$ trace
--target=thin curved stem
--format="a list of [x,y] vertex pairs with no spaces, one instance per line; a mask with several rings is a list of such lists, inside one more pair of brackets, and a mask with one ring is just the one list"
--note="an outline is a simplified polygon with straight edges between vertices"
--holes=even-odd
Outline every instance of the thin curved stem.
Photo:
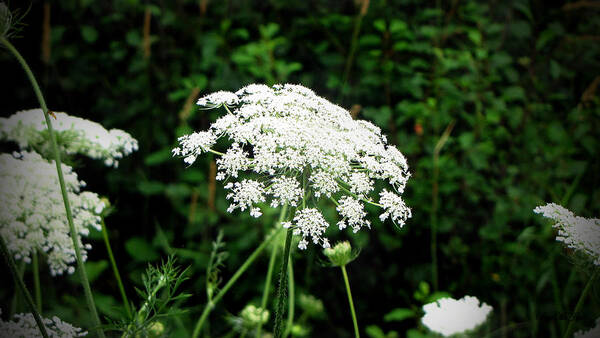
[[569,338],[573,334],[574,328],[575,320],[584,303],[587,296],[595,279],[600,273],[600,268],[595,268],[593,273],[586,285],[580,296],[573,313],[570,317],[568,326],[562,338]]
[[[18,307],[21,303],[21,299],[19,296],[22,294],[18,292],[15,292],[11,300],[11,305],[8,318],[12,318],[16,312]],[[21,260],[16,268],[17,273],[19,278],[23,279],[25,270],[25,265],[26,265],[25,261]]]
[[9,252],[7,248],[3,237],[0,235],[0,248],[13,277],[14,280],[24,297],[28,305],[41,333],[44,338],[48,338],[48,334],[44,325],[42,319],[24,282],[22,278],[19,274],[15,263],[13,258]]
[[87,275],[81,253],[76,230],[74,224],[69,201],[62,171],[60,154],[55,135],[48,112],[48,109],[40,88],[33,73],[24,59],[12,44],[4,38],[0,38],[0,43],[6,46],[9,51],[14,55],[21,65],[30,81],[43,112],[50,136],[52,147],[55,157],[55,162],[62,195],[69,227],[69,229],[76,257],[81,283],[83,287],[87,303],[97,335],[101,338],[105,337],[101,327],[101,323],[98,315]]
[[106,228],[104,217],[101,217],[102,234],[111,264],[115,278],[117,282],[123,303],[129,318],[132,318],[132,313],[129,301],[126,294],[119,271],[116,264],[111,246],[109,241],[109,237],[107,227]]
[[[271,256],[270,257],[269,262],[265,284],[261,301],[261,309],[265,310],[267,306],[267,303],[270,290],[270,286],[274,269],[275,261],[277,254],[277,247],[274,247],[271,252]],[[285,217],[287,210],[288,205],[286,203],[282,208],[279,217],[278,221],[276,226],[279,226],[283,221]],[[262,321],[258,324],[256,337],[261,337],[262,327],[263,324]]]
[[193,338],[197,338],[199,335],[205,321],[210,313],[214,307],[233,285],[256,259],[265,248],[273,239],[277,237],[282,228],[279,228],[272,234],[266,239],[261,244],[248,258],[238,269],[231,278],[226,284],[212,300],[205,307],[199,319],[196,324],[195,328],[192,335]]
[[39,272],[38,253],[36,252],[32,254],[32,265],[33,275],[34,287],[35,301],[38,312],[42,313],[42,299]]
[[384,207],[383,205],[372,201],[353,193],[342,185],[338,180],[338,186],[347,193],[354,197],[372,205],[377,206],[382,208]]
[[291,331],[294,319],[295,301],[295,289],[293,269],[293,263],[291,259],[288,264],[288,286],[289,290],[288,303],[288,314],[285,331],[284,332],[284,338],[288,336]]
[[346,270],[344,265],[342,265],[341,268],[344,280],[348,298],[350,308],[352,317],[355,335],[356,338],[360,337],[359,329],[357,321],[357,317],[355,311],[349,282]]
[[287,274],[288,264],[290,256],[290,250],[292,235],[293,230],[288,229],[286,237],[282,266],[280,271],[279,288],[277,304],[276,309],[276,314],[274,330],[274,338],[281,338],[283,333],[283,317],[285,314],[285,302],[287,299]]
[[90,310],[92,319],[96,332],[100,338],[104,338],[104,333],[101,328],[100,319],[96,310],[96,306],[94,299],[81,254],[81,250],[73,221],[73,217],[66,188],[61,165],[60,154],[52,125],[44,97],[35,77],[26,61],[12,44],[4,38],[0,38],[0,43],[4,45],[15,57],[19,61],[29,80],[44,114],[54,154],[54,161],[56,165],[56,170],[66,212],[69,225],[69,232],[71,235],[71,239],[77,260],[77,268],[89,310]]
[[[265,285],[263,290],[263,294],[261,302],[261,309],[266,309],[270,287],[273,272],[278,249],[273,248],[269,261],[266,279],[265,280]],[[256,337],[261,337],[263,323],[260,321],[257,328],[257,332]]]

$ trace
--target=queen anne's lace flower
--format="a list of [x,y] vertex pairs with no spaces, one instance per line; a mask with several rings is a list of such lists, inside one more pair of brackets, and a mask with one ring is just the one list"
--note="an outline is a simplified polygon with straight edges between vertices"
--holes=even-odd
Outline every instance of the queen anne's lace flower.
[[[119,129],[106,130],[103,126],[98,123],[63,113],[55,113],[56,119],[51,121],[53,128],[57,134],[57,139],[62,150],[68,154],[81,154],[96,159],[102,159],[107,166],[118,167],[118,160],[138,149],[138,142],[129,134]],[[38,108],[18,112],[7,118],[0,118],[0,139],[16,142],[22,150],[36,147],[48,147],[48,135],[46,123],[42,110]]]
[[540,213],[545,217],[553,219],[556,223],[553,227],[558,230],[556,240],[562,242],[570,248],[582,251],[591,257],[595,265],[600,265],[600,219],[588,219],[583,217],[577,216],[570,211],[563,207],[554,203],[550,203],[543,206],[539,206],[534,209],[534,213]]
[[254,217],[258,217],[262,215],[259,207],[253,207],[253,204],[266,201],[264,195],[265,191],[261,182],[250,180],[242,180],[244,181],[233,183],[229,183],[223,188],[232,190],[226,197],[228,199],[232,199],[233,201],[227,211],[231,212],[238,208],[243,211],[248,207],[250,210],[250,214]]
[[596,326],[590,329],[586,330],[582,330],[574,333],[573,337],[576,338],[595,338],[600,337],[600,318],[596,319]]
[[[376,180],[386,181],[398,194],[402,193],[410,175],[405,157],[393,146],[388,144],[380,129],[370,122],[353,120],[349,112],[319,96],[309,89],[298,85],[276,85],[272,87],[253,84],[234,92],[217,92],[199,99],[197,104],[210,108],[224,106],[227,113],[216,120],[208,130],[179,137],[179,147],[173,149],[173,154],[184,158],[185,163],[192,164],[203,152],[212,152],[221,156],[217,161],[217,180],[237,179],[241,172],[250,172],[259,175],[265,191],[244,202],[234,200],[235,192],[230,193],[233,202],[229,210],[249,208],[254,215],[259,214],[251,207],[255,203],[270,201],[271,206],[289,205],[296,208],[297,219],[306,220],[305,203],[299,203],[301,199],[318,201],[322,197],[339,201],[342,222],[337,225],[342,228],[349,224],[355,232],[364,225],[369,225],[361,203],[370,203],[384,209],[381,219],[389,218],[401,227],[412,214],[399,195],[383,190],[379,203],[368,197],[374,189]],[[297,228],[298,232],[304,235],[298,246],[306,249],[308,236],[316,243],[328,243],[322,236],[327,223],[319,213],[318,222],[300,224],[296,221],[284,224]],[[222,152],[212,148],[223,135],[231,142],[229,148]],[[238,186],[228,183],[229,190]],[[298,178],[297,184],[289,179]]]
[[[13,320],[4,322],[5,321],[0,320],[0,338],[33,338],[42,337],[40,330],[31,312],[26,314],[22,313],[20,314],[15,314]],[[49,337],[58,338],[69,338],[86,336],[87,332],[61,320],[55,316],[50,319],[46,318],[42,318],[45,327]]]
[[370,221],[365,219],[366,215],[363,204],[355,198],[347,196],[345,196],[339,199],[339,204],[336,209],[343,218],[338,224],[339,229],[342,230],[349,224],[352,228],[354,233],[358,232],[362,226],[366,226],[370,228]]
[[[307,238],[310,237],[314,244],[321,244],[325,249],[330,247],[328,240],[322,236],[329,225],[318,210],[314,208],[306,208],[296,212],[293,221],[296,227],[293,232],[294,235],[301,235],[302,239],[299,243],[298,247],[301,249],[305,249],[308,243]],[[289,223],[283,226],[289,226]]]
[[436,332],[445,336],[449,336],[474,329],[485,322],[493,308],[485,303],[481,303],[476,297],[466,296],[461,299],[457,300],[450,298],[443,298],[423,306],[423,310],[425,314],[422,319],[422,323],[432,331]]
[[279,205],[288,205],[297,206],[298,202],[302,196],[302,189],[300,188],[300,184],[295,178],[282,176],[284,177],[277,177],[272,180],[272,185],[269,190],[273,197],[271,204],[272,207],[276,207]]
[[403,225],[406,219],[411,217],[411,210],[405,204],[401,197],[395,194],[384,189],[380,194],[380,198],[379,202],[386,211],[380,215],[381,222],[382,221],[389,217],[395,222],[401,226]]
[[[23,152],[22,154],[16,153],[12,156],[8,154],[0,154],[0,235],[4,238],[9,250],[15,258],[29,263],[34,252],[46,252],[51,275],[63,274],[66,270],[70,274],[75,270],[72,265],[76,260],[73,244],[69,234],[69,229],[59,183],[54,162],[49,162],[36,153]],[[99,215],[105,206],[96,193],[80,191],[81,187],[85,187],[85,182],[79,180],[71,167],[63,164],[62,169],[70,203],[75,227],[78,233],[78,239],[84,262],[87,257],[87,250],[91,249],[91,244],[81,244],[81,236],[88,236],[90,227],[101,230]]]

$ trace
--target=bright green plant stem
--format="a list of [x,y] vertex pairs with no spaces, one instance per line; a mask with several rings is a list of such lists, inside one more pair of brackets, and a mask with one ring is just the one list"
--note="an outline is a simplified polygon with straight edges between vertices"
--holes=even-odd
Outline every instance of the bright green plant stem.
[[132,318],[132,313],[129,302],[122,281],[119,271],[117,267],[109,240],[109,237],[107,227],[106,228],[104,217],[101,217],[101,221],[102,231],[104,241],[109,257],[115,278],[117,282],[121,296],[123,302],[128,316],[130,318]]
[[[265,281],[261,303],[261,308],[266,309],[270,287],[273,272],[276,258],[277,254],[277,248],[273,248],[271,253],[268,267],[267,274]],[[258,323],[257,332],[257,337],[261,337],[262,327],[262,321]]]
[[455,124],[454,119],[447,127],[434,147],[433,158],[433,170],[432,193],[432,205],[430,211],[430,221],[431,231],[430,248],[432,263],[432,282],[434,291],[438,291],[438,270],[437,247],[437,227],[438,223],[437,214],[439,195],[439,157],[441,150],[447,141]]
[[575,320],[582,307],[589,292],[591,288],[594,283],[594,281],[600,272],[600,268],[595,268],[592,274],[580,296],[573,313],[570,317],[568,326],[562,338],[568,338],[572,336],[574,329]]
[[[278,247],[274,246],[271,252],[267,273],[265,281],[261,303],[261,309],[266,309],[269,294],[270,290],[270,286],[274,269],[275,261],[277,255]],[[283,221],[285,217],[287,210],[288,205],[287,204],[282,207],[277,224],[278,228]],[[258,324],[256,337],[261,337],[262,327],[262,321]]]
[[352,297],[349,281],[345,265],[340,266],[340,269],[341,268],[344,280],[348,298],[350,308],[352,317],[355,335],[356,338],[359,338],[360,336],[358,324]]
[[283,317],[285,314],[285,303],[287,299],[287,275],[290,250],[292,235],[293,230],[291,228],[287,230],[282,266],[280,272],[278,298],[277,301],[275,322],[274,331],[274,337],[278,338],[282,337],[283,331]]
[[83,287],[87,303],[94,326],[94,329],[99,337],[104,338],[104,334],[101,328],[101,323],[97,313],[92,293],[87,275],[81,253],[76,230],[74,224],[61,166],[61,160],[56,138],[48,112],[48,109],[43,96],[41,90],[33,73],[24,59],[12,44],[2,36],[0,41],[16,58],[23,68],[31,83],[40,105],[43,111],[51,141],[52,147],[55,157],[55,162],[62,195],[63,199],[71,237],[76,257],[80,279]]
[[[151,292],[151,293],[146,300],[142,306],[136,314],[136,321],[144,321],[145,318],[149,310],[149,305],[151,300],[155,298],[159,290],[166,286],[167,280],[163,275],[159,281],[159,282]],[[133,328],[134,321],[122,335],[122,338],[128,337],[130,333],[129,329]]]
[[293,269],[293,262],[290,260],[288,264],[288,286],[289,290],[288,303],[288,315],[284,334],[284,338],[290,334],[293,324],[294,319],[295,301],[295,287]]
[[0,235],[0,248],[12,275],[16,285],[17,285],[24,297],[31,311],[41,333],[44,338],[48,338],[48,334],[44,325],[42,319],[24,282],[22,278],[19,274],[15,263],[13,258],[9,252],[7,248],[3,237]]
[[32,256],[32,263],[33,277],[35,297],[35,300],[38,312],[42,313],[42,304],[41,287],[40,283],[39,272],[38,253],[36,251]]
[[263,241],[260,246],[255,249],[255,250],[235,273],[222,289],[219,292],[205,307],[199,319],[196,324],[195,328],[192,335],[193,338],[197,338],[199,335],[205,321],[210,313],[214,307],[219,301],[235,283],[248,268],[252,264],[265,248],[273,239],[277,237],[282,228],[279,228],[272,234]]
[[[18,307],[21,302],[20,296],[22,294],[16,291],[13,295],[11,302],[11,306],[9,314],[9,318],[12,318],[16,312]],[[22,259],[17,267],[17,271],[19,278],[23,279],[24,274],[25,270],[25,264],[26,264]]]

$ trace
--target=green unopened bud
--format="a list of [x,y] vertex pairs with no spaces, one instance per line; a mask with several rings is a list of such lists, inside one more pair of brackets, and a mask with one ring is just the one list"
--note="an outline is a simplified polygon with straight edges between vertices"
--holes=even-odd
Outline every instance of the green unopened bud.
[[322,301],[311,295],[301,294],[298,299],[298,304],[308,316],[313,317],[317,317],[324,312],[324,306]]
[[150,336],[158,337],[162,335],[165,329],[165,327],[163,323],[159,321],[155,321],[148,329]]
[[249,327],[255,327],[260,324],[264,324],[268,321],[269,315],[269,311],[260,307],[257,307],[253,305],[248,305],[241,311],[240,315],[243,320],[244,326]]
[[290,331],[291,335],[295,337],[301,337],[308,336],[310,332],[310,330],[306,327],[299,324],[293,324]]
[[329,259],[333,266],[345,266],[355,258],[356,258],[356,255],[352,253],[352,249],[350,244],[347,240],[336,244],[333,248],[324,249],[324,253]]

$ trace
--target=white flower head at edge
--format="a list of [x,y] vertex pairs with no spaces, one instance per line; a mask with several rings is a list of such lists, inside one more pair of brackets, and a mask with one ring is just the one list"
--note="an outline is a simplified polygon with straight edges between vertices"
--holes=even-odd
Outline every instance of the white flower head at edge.
[[541,214],[545,217],[552,219],[556,222],[553,227],[558,230],[556,240],[564,243],[567,247],[584,252],[590,257],[595,265],[600,265],[600,219],[590,219],[578,216],[560,205],[553,203],[549,203],[543,206],[537,206],[533,212]]
[[582,330],[574,333],[573,337],[576,338],[595,338],[600,337],[600,318],[597,318],[595,324],[597,324],[593,328],[586,330]]
[[432,331],[447,336],[472,330],[485,322],[493,308],[485,303],[481,303],[476,297],[466,296],[461,299],[457,300],[450,298],[442,298],[436,301],[423,306],[423,310],[425,314],[422,319],[422,323]]
[[[24,337],[41,338],[42,336],[39,328],[31,312],[26,314],[22,313],[20,314],[15,314],[12,320],[8,321],[4,321],[0,320],[0,337]],[[49,337],[63,338],[82,337],[87,335],[87,332],[70,324],[63,321],[55,316],[52,318],[42,318],[42,322],[43,322]],[[0,315],[2,312],[0,308]]]
[[[74,272],[73,264],[77,261],[69,231],[64,205],[54,161],[47,161],[36,153],[23,152],[12,154],[0,154],[0,227],[0,234],[4,239],[11,254],[17,259],[30,263],[32,254],[42,251],[46,254],[51,274],[54,275]],[[91,249],[91,244],[81,244],[81,237],[89,234],[90,227],[101,231],[100,214],[105,206],[96,193],[81,191],[86,182],[78,180],[77,174],[68,166],[63,164],[62,169],[78,239],[84,262],[87,258],[87,250]]]
[[[128,133],[119,129],[106,130],[103,126],[98,123],[59,112],[55,112],[56,119],[52,119],[51,123],[56,133],[69,141],[59,144],[67,154],[81,154],[94,159],[102,159],[107,166],[118,167],[118,160],[138,149],[138,142]],[[47,133],[47,127],[43,112],[40,108],[20,111],[7,118],[0,118],[0,139],[16,142],[22,150],[29,149],[34,145],[44,141],[44,133]]]
[[[226,114],[217,119],[208,129],[179,137],[179,147],[173,148],[173,155],[182,157],[189,166],[203,153],[212,152],[220,156],[217,160],[217,180],[229,180],[225,187],[231,191],[227,196],[231,203],[228,211],[249,209],[252,216],[261,216],[259,203],[267,203],[274,207],[287,205],[296,208],[296,215],[291,222],[283,223],[295,229],[295,233],[302,236],[298,248],[305,249],[309,241],[328,247],[328,242],[323,236],[328,224],[318,209],[299,202],[310,198],[316,201],[322,198],[335,201],[341,220],[337,223],[340,230],[349,225],[354,232],[370,226],[364,204],[373,204],[383,209],[381,216],[382,221],[388,218],[401,227],[412,214],[401,197],[410,174],[406,160],[400,151],[388,143],[386,138],[378,127],[367,121],[354,120],[348,111],[315,94],[312,90],[299,85],[286,84],[269,87],[265,85],[251,84],[234,93],[221,91],[200,98],[197,103],[205,108],[225,107]],[[379,202],[374,192],[376,181],[383,181],[392,187],[379,192]],[[212,149],[220,138],[226,138],[229,145],[225,152]],[[238,179],[240,173],[255,174],[259,179]]]

